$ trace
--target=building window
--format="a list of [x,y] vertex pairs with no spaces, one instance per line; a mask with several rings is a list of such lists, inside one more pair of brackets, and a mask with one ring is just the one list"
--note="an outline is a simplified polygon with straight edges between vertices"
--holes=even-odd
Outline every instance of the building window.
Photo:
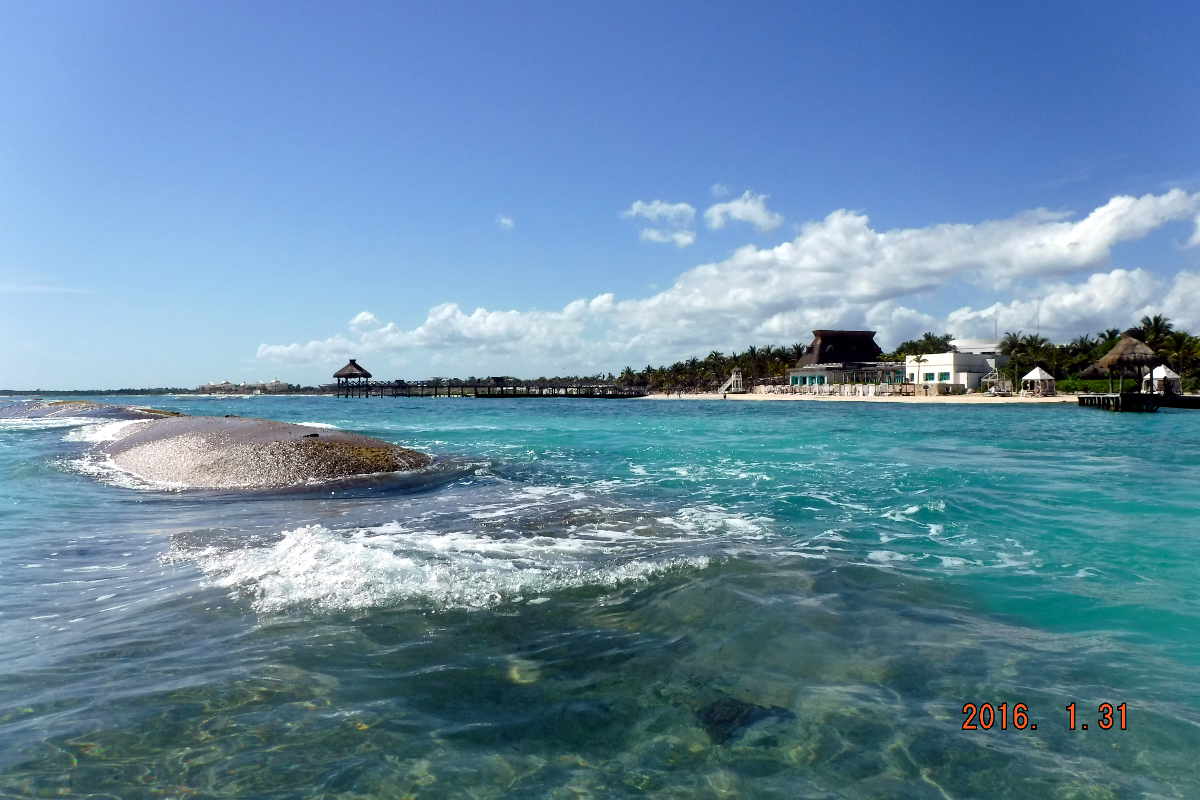
[[934,381],[935,373],[924,373],[923,381],[930,382]]
[[940,372],[938,378],[938,382],[949,382],[951,377],[951,373],[947,372]]
[[912,373],[911,372],[908,376],[908,380],[911,382],[915,381],[916,375]]

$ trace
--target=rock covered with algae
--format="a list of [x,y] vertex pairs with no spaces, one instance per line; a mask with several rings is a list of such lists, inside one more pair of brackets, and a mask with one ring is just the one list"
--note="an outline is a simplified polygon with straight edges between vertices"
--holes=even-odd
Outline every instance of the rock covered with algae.
[[61,400],[55,401],[32,400],[28,401],[0,402],[0,419],[48,419],[74,417],[120,420],[139,420],[160,419],[166,417],[179,416],[178,412],[149,408],[99,403],[83,400]]
[[255,418],[194,416],[179,416],[152,420],[127,427],[116,440],[103,444],[102,450],[117,467],[150,481],[192,488],[217,489],[240,488],[280,488],[361,475],[416,470],[432,462],[428,455],[360,434]]

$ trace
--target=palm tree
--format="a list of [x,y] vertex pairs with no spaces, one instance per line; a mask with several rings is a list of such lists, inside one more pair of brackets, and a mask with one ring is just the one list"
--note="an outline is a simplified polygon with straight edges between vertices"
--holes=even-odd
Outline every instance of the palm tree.
[[1014,332],[1006,331],[1000,343],[1000,352],[1004,355],[1012,357],[1022,349],[1025,341],[1022,331],[1018,330]]
[[927,361],[927,360],[923,354],[916,354],[913,359],[916,365],[916,372],[914,376],[914,383],[918,383],[922,382],[921,369],[921,365]]
[[1181,375],[1192,372],[1200,355],[1200,338],[1194,337],[1185,332],[1180,331],[1171,333],[1164,337],[1160,347],[1160,353],[1172,368]]
[[1151,316],[1145,316],[1140,320],[1138,330],[1140,334],[1139,338],[1151,347],[1156,349],[1165,337],[1172,332],[1174,325],[1166,316],[1159,314]]

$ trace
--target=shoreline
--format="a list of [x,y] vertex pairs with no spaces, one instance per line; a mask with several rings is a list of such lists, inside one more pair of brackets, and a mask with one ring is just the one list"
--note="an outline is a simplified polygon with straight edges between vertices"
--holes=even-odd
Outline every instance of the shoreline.
[[645,400],[729,400],[759,402],[839,402],[884,403],[959,404],[990,405],[997,404],[1077,404],[1077,395],[1058,395],[1051,397],[996,397],[980,394],[929,396],[853,396],[789,394],[729,394],[724,397],[719,393],[671,394],[653,393],[638,399]]

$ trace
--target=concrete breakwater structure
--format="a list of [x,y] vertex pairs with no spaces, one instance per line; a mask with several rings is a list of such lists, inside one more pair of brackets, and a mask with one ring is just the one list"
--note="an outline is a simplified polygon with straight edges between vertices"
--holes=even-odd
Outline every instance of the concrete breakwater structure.
[[383,381],[372,380],[372,374],[352,359],[347,365],[335,373],[335,394],[339,397],[467,397],[499,399],[529,398],[627,399],[647,396],[648,390],[642,387],[630,387],[607,383],[536,381],[526,381],[505,377],[494,377],[484,381]]

